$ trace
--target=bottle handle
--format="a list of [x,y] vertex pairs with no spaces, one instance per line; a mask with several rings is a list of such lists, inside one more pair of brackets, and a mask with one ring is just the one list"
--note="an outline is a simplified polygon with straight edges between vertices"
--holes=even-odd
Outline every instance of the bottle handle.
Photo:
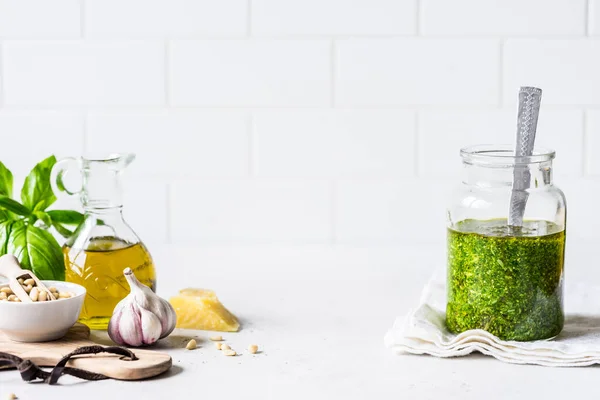
[[53,167],[51,171],[50,182],[54,193],[57,194],[61,192],[64,192],[70,196],[78,194],[82,191],[83,187],[82,179],[80,179],[80,186],[74,190],[66,187],[64,183],[64,177],[72,168],[74,164],[77,168],[75,169],[78,170],[81,175],[81,169],[80,160],[76,158],[71,157],[67,157],[57,162]]

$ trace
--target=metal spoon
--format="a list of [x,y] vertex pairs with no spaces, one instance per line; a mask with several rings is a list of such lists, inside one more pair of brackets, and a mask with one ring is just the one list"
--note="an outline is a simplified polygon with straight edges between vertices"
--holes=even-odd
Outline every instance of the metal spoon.
[[[528,157],[532,155],[533,151],[539,113],[542,91],[541,89],[533,87],[521,87],[519,93],[519,101],[515,157]],[[531,174],[528,165],[519,162],[514,166],[513,179],[513,184],[511,196],[508,222],[508,226],[519,227],[523,226],[523,217],[529,192],[525,191],[530,187],[530,182]]]

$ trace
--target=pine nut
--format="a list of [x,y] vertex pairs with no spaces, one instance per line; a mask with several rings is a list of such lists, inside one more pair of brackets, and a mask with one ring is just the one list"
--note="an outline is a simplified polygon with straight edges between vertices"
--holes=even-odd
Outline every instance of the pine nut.
[[24,288],[24,289],[26,293],[30,293],[33,287],[32,285],[26,285]]
[[24,285],[28,285],[35,286],[35,280],[31,278],[27,279],[25,279],[23,283]]
[[58,289],[57,291],[56,287],[51,287],[50,286],[49,291],[58,293]]
[[192,339],[187,343],[186,348],[188,350],[192,350],[197,348],[197,343],[195,339]]
[[3,292],[0,292],[0,300],[8,299],[6,298],[8,297],[7,293]]
[[24,284],[24,282],[23,278],[18,278],[18,281],[21,286],[25,285]]
[[230,346],[226,344],[222,344],[221,349],[222,350],[230,350],[231,348]]
[[12,294],[8,296],[8,301],[17,301],[15,300],[19,298],[16,295]]
[[217,343],[216,341],[215,346],[217,350],[221,350],[222,348],[222,343],[218,342]]
[[223,341],[223,337],[221,336],[212,336],[208,338],[212,341]]
[[39,294],[39,290],[37,287],[33,287],[30,292],[29,295],[30,299],[35,302],[38,301]]
[[15,302],[21,302],[21,301],[18,297],[13,300]]
[[7,400],[14,400],[18,399],[18,398],[14,393],[10,393],[7,397]]
[[72,297],[72,294],[68,292],[60,292],[58,296],[60,299],[64,299]]
[[226,356],[236,356],[237,353],[233,350],[226,350],[222,353]]
[[253,344],[248,347],[248,351],[252,354],[256,354],[258,350],[258,346]]
[[38,301],[43,302],[48,300],[49,299],[48,295],[46,291],[40,291],[39,295],[38,296]]
[[0,287],[0,292],[7,293],[5,294],[9,295],[13,293],[11,289],[9,288],[11,287],[2,287],[1,289]]

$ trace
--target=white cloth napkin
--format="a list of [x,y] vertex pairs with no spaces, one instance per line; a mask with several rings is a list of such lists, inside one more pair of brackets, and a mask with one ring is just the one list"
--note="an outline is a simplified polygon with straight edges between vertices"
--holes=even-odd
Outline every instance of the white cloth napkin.
[[476,351],[505,362],[519,364],[531,364],[560,367],[587,366],[600,363],[600,315],[598,308],[600,304],[600,287],[578,284],[566,288],[567,298],[572,306],[566,310],[565,327],[555,339],[526,342],[504,341],[483,330],[472,330],[456,335],[447,330],[445,324],[445,305],[446,301],[445,274],[436,273],[423,290],[420,305],[405,316],[397,318],[392,329],[385,335],[385,345],[398,354],[425,354],[443,358],[464,356]]

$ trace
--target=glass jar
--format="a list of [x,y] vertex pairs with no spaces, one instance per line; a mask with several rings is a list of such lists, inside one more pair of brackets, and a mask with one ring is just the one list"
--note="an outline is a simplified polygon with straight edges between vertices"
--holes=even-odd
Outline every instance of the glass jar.
[[[446,323],[449,331],[457,333],[472,329],[483,329],[504,340],[525,341],[552,338],[562,330],[564,320],[563,305],[563,283],[566,213],[566,202],[563,192],[552,183],[552,162],[555,152],[537,147],[530,157],[516,157],[512,146],[494,146],[482,145],[462,149],[463,180],[454,193],[447,211],[448,237],[447,294]],[[509,226],[508,221],[515,170],[524,171],[525,187],[521,199],[526,202],[522,226]]]
[[[93,329],[106,329],[116,304],[129,293],[129,288],[122,271],[128,267],[132,269],[139,281],[155,291],[156,285],[156,276],[153,261],[147,249],[133,230],[123,218],[121,175],[123,171],[134,159],[134,154],[116,154],[103,158],[67,158],[60,161],[53,167],[51,180],[55,193],[64,192],[70,195],[79,195],[85,214],[84,220],[63,246],[67,281],[79,284],[86,288],[87,294],[78,320]],[[74,171],[78,177],[80,184],[73,188],[67,187],[64,177]]]

